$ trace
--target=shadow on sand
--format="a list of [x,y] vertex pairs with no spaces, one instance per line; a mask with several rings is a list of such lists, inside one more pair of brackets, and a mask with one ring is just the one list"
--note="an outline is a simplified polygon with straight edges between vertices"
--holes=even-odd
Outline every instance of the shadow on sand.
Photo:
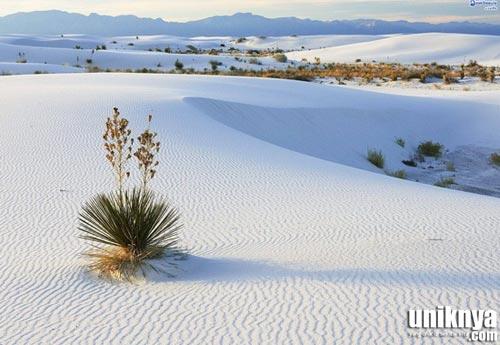
[[416,286],[462,288],[477,288],[500,289],[500,275],[496,273],[486,273],[434,271],[386,270],[360,269],[337,269],[327,270],[299,269],[288,266],[283,266],[262,262],[250,261],[231,258],[211,258],[189,255],[183,260],[176,261],[175,266],[161,266],[162,262],[158,262],[164,272],[149,272],[148,280],[156,282],[202,282],[215,283],[219,282],[248,281],[278,280],[293,279],[318,280],[326,283],[345,284],[369,284],[397,286]]

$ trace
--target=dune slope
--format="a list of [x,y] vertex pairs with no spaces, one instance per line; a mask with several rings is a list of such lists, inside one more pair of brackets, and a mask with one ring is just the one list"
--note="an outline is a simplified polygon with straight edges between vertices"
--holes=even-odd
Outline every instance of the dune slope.
[[[500,199],[459,192],[400,180],[335,163],[341,155],[324,156],[326,151],[298,150],[310,137],[270,140],[251,126],[250,115],[263,115],[260,123],[272,126],[276,133],[307,124],[307,130],[324,125],[325,109],[392,106],[402,110],[416,107],[413,98],[279,80],[158,75],[72,74],[64,75],[0,77],[0,129],[0,261],[0,343],[17,344],[105,343],[110,344],[258,344],[410,344],[415,342],[406,335],[406,311],[412,307],[433,308],[438,305],[499,310],[500,304],[500,260],[498,231]],[[86,247],[77,237],[76,225],[80,205],[95,193],[112,189],[113,181],[101,147],[101,135],[105,118],[116,105],[139,131],[148,113],[152,113],[163,145],[159,175],[153,184],[179,207],[186,225],[181,239],[192,255],[180,263],[175,278],[152,275],[147,283],[114,285],[94,278],[84,271],[85,260],[79,255]],[[478,112],[494,126],[498,126],[487,105],[476,101]],[[341,121],[364,114],[345,112]],[[440,338],[427,338],[422,343],[440,343]],[[448,339],[447,343],[466,343],[463,339]],[[440,107],[452,107],[452,101],[442,101]],[[421,103],[439,101],[420,98]],[[423,115],[416,111],[407,117]],[[379,121],[391,122],[390,116]]]
[[317,56],[323,63],[336,62],[353,62],[357,59],[367,62],[374,60],[378,62],[417,63],[428,63],[437,62],[443,64],[466,64],[471,60],[475,60],[482,64],[499,66],[500,62],[500,36],[430,33],[425,34],[395,35],[374,41],[349,44],[336,47],[332,47],[287,53],[290,59],[299,60],[306,59],[313,63]]

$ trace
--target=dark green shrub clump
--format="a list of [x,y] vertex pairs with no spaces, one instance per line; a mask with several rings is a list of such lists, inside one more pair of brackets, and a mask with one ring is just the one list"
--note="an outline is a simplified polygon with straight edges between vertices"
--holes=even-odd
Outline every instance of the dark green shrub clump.
[[288,60],[286,55],[281,53],[278,53],[273,56],[276,61],[282,63],[286,63]]
[[495,165],[498,166],[500,166],[500,154],[496,153],[492,153],[490,156],[490,162]]
[[176,70],[183,70],[184,66],[182,62],[177,59],[174,64]]
[[417,167],[417,163],[413,160],[404,160],[401,162],[407,166],[413,167]]
[[367,158],[369,162],[370,162],[377,167],[382,169],[383,168],[385,164],[385,160],[384,156],[381,151],[373,150],[369,149],[367,153]]
[[418,147],[418,153],[424,156],[433,157],[438,158],[442,156],[443,152],[444,146],[439,143],[435,143],[431,141],[425,141],[427,142],[422,142]]
[[403,148],[405,147],[405,140],[403,138],[399,137],[395,139],[395,143],[399,146]]

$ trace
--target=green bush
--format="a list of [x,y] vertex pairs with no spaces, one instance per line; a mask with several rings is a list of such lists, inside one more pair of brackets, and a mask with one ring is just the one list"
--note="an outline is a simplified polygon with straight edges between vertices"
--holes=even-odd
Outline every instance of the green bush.
[[174,64],[174,65],[177,71],[178,70],[182,70],[184,67],[183,63],[177,59]]
[[500,166],[500,154],[496,153],[492,153],[490,156],[490,162],[495,165],[498,166]]
[[405,146],[405,140],[403,138],[399,137],[397,139],[396,137],[395,143],[401,147],[404,148]]
[[288,60],[286,55],[281,53],[277,53],[279,54],[275,54],[273,57],[276,61],[282,63],[286,63]]
[[442,156],[443,152],[444,146],[439,143],[435,143],[431,141],[421,142],[417,149],[418,153],[424,156],[433,157],[438,158]]

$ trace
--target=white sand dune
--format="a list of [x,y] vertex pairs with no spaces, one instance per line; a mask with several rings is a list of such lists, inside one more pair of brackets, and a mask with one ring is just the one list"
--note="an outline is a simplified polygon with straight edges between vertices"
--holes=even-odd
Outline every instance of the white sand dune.
[[63,65],[55,64],[33,63],[26,63],[4,62],[0,62],[0,75],[11,74],[23,74],[46,73],[73,73],[84,72],[86,69]]
[[[172,70],[177,59],[186,67],[201,71],[211,68],[210,61],[215,60],[221,63],[220,70],[227,70],[232,67],[257,70],[266,69],[283,69],[289,67],[290,63],[278,63],[271,57],[258,58],[259,64],[251,64],[248,57],[243,57],[239,60],[227,53],[228,48],[234,47],[244,51],[251,49],[264,49],[292,51],[286,54],[290,59],[298,61],[305,59],[312,63],[317,56],[324,62],[353,62],[359,58],[365,61],[386,61],[407,63],[436,61],[447,64],[459,64],[474,60],[484,64],[500,65],[500,36],[430,33],[432,34],[374,36],[362,35],[335,35],[271,37],[248,37],[245,41],[238,43],[235,37],[194,37],[190,38],[161,35],[133,37],[103,37],[83,35],[47,36],[15,35],[0,35],[0,63],[14,63],[23,59],[32,64],[59,65],[60,69],[46,65],[45,71],[58,73],[71,71],[68,67],[82,68],[95,66],[104,69],[140,69],[145,68],[166,71]],[[185,51],[188,44],[200,49],[223,49],[226,53],[220,55],[180,54],[176,50]],[[32,73],[32,67],[10,68],[11,73],[20,74]],[[168,53],[148,50],[163,50],[168,47],[175,53]],[[107,50],[93,50],[98,46],[106,45]],[[74,49],[78,46],[83,49]]]
[[299,60],[306,59],[313,63],[315,57],[320,58],[321,62],[353,62],[357,59],[367,62],[374,60],[379,62],[424,63],[436,62],[446,64],[458,64],[467,63],[471,60],[477,60],[480,64],[493,65],[500,65],[500,36],[456,34],[434,33],[424,33],[426,34],[395,35],[378,40],[307,51],[292,52],[287,54],[290,59]]
[[105,45],[110,49],[123,50],[121,49],[134,50],[163,49],[168,48],[172,50],[186,50],[187,46],[193,46],[199,49],[217,49],[233,47],[243,50],[250,49],[277,49],[290,50],[313,49],[343,45],[355,43],[372,41],[388,37],[383,35],[319,35],[297,36],[281,36],[259,37],[252,36],[246,37],[240,42],[238,37],[184,37],[165,35],[126,36],[108,37],[76,34],[66,35],[26,35],[12,34],[10,35],[0,35],[0,42],[13,45],[61,48],[74,48],[78,46],[85,49],[91,49],[99,45]]
[[[104,69],[108,68],[117,69],[140,69],[145,68],[168,71],[175,68],[174,64],[178,60],[183,63],[184,68],[193,68],[197,70],[211,69],[209,62],[212,60],[218,61],[223,64],[218,68],[223,69],[228,69],[232,66],[239,68],[256,69],[260,69],[283,65],[286,67],[286,64],[277,63],[272,57],[264,57],[258,59],[263,65],[250,64],[246,58],[241,61],[237,61],[234,57],[229,55],[221,56],[214,56],[206,54],[168,54],[161,52],[152,52],[140,50],[103,50],[60,48],[31,46],[23,46],[0,43],[0,61],[14,63],[21,59],[26,59],[28,63],[91,67],[94,66]],[[18,55],[22,53],[22,58]]]
[[[362,158],[366,144],[388,146],[394,135],[403,133],[415,141],[430,134],[452,146],[464,142],[498,145],[500,97],[462,93],[463,99],[400,96],[281,80],[186,76],[114,74],[72,74],[2,77],[0,99],[0,243],[0,344],[412,344],[417,342],[407,336],[406,311],[412,307],[433,308],[437,305],[498,310],[500,304],[499,199],[408,182],[336,163],[369,169]],[[81,204],[97,192],[110,190],[114,184],[100,144],[104,120],[115,105],[138,131],[150,112],[163,144],[160,173],[153,185],[179,207],[186,225],[181,240],[193,255],[180,263],[175,278],[152,276],[146,284],[110,284],[87,275],[80,253],[86,248],[77,237],[77,217]],[[462,339],[426,338],[418,344],[467,343]],[[477,127],[471,127],[471,116],[476,116]]]

